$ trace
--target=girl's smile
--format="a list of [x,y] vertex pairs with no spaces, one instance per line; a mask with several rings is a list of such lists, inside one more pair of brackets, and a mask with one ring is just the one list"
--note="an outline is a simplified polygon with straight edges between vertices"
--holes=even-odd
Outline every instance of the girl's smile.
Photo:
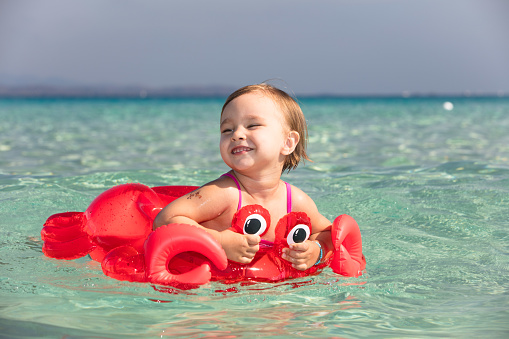
[[240,154],[244,154],[252,150],[252,148],[248,147],[241,146],[237,146],[232,149],[231,153],[235,155]]

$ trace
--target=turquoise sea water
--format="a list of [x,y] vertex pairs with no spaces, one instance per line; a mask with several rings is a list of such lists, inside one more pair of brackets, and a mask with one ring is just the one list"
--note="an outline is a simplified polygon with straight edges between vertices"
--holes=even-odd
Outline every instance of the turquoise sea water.
[[[127,100],[0,100],[0,338],[42,337],[47,338],[157,338],[166,336],[235,338],[243,336],[369,338],[483,337],[500,338],[509,337],[509,259],[508,255],[509,167],[509,100],[504,98],[484,99],[304,99],[300,101],[309,123],[309,155],[314,160],[283,178],[306,191],[329,220],[344,212],[353,216],[360,225],[367,264],[366,274],[358,278],[343,278],[327,270],[319,276],[281,283],[246,286],[213,283],[194,290],[171,293],[148,284],[122,282],[103,276],[100,265],[86,258],[69,261],[50,260],[41,253],[40,229],[48,216],[57,212],[84,211],[95,196],[114,185],[137,181],[151,186],[185,184],[199,185],[216,178],[227,170],[218,153],[218,122],[222,99]],[[454,103],[454,110],[443,109],[444,100]]]

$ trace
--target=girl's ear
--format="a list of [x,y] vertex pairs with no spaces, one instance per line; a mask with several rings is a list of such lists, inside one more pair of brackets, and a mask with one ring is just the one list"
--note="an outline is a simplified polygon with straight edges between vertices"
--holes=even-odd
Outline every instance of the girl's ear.
[[295,149],[300,139],[300,136],[298,132],[294,131],[290,131],[288,135],[284,145],[283,144],[282,154],[285,155],[290,155]]

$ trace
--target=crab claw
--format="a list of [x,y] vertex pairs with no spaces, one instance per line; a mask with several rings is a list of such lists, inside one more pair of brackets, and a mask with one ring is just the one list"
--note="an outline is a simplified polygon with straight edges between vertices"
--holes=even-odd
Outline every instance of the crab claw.
[[[170,285],[180,284],[187,285],[200,285],[209,282],[211,278],[211,263],[221,270],[226,269],[228,263],[226,254],[219,243],[207,232],[195,226],[184,224],[171,224],[161,227],[150,234],[145,244],[145,263],[147,279],[150,282],[155,284]],[[197,260],[193,262],[194,268],[184,273],[178,274],[178,267],[172,264],[173,257],[186,252],[195,252],[204,256],[207,260]],[[175,258],[176,263],[182,258]],[[193,256],[189,256],[190,261]]]
[[45,255],[52,258],[72,260],[83,256],[94,250],[97,246],[91,240],[89,236],[84,229],[87,221],[83,212],[66,212],[52,215],[47,219],[41,232],[41,237],[44,242],[42,250]]
[[334,272],[345,276],[354,277],[360,276],[366,265],[366,261],[362,251],[362,245],[361,234],[357,222],[350,216],[345,214],[337,217],[333,222],[331,235],[332,237],[334,248],[334,254],[330,266]]

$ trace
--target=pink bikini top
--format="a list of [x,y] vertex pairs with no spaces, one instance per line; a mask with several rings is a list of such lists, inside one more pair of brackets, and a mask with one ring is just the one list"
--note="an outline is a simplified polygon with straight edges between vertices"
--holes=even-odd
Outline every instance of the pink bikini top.
[[[239,196],[238,211],[242,206],[242,198],[240,185],[237,179],[233,175],[229,173],[226,173],[221,176],[227,176],[231,178],[234,181],[237,186],[239,192]],[[291,185],[286,182],[285,183],[287,191],[287,213],[290,213],[292,209],[291,190]]]

